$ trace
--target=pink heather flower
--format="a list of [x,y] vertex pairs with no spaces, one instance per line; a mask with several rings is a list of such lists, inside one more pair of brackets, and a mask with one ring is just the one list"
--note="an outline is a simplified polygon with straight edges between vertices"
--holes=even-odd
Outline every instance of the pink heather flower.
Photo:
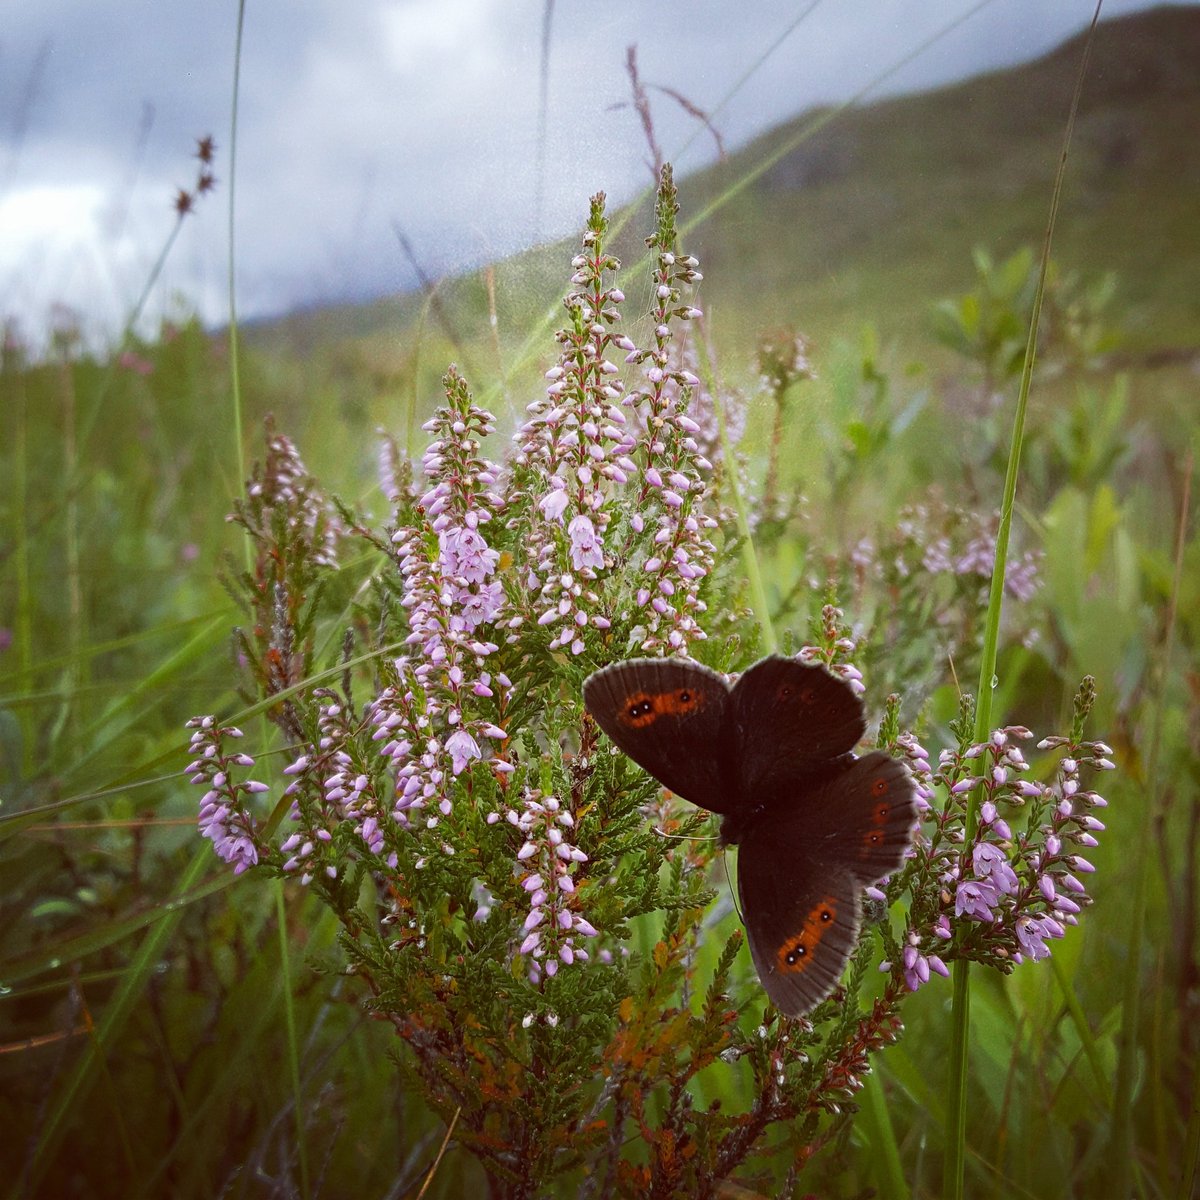
[[443,572],[447,577],[460,579],[467,584],[483,584],[493,572],[499,558],[499,553],[489,548],[487,542],[477,528],[464,528],[452,526],[439,532],[440,564]]
[[472,888],[472,895],[476,902],[476,909],[472,917],[472,921],[479,922],[487,921],[496,902],[495,898],[488,888],[477,880]]
[[1017,918],[1015,925],[1015,933],[1021,949],[1021,955],[1028,956],[1031,960],[1036,961],[1049,957],[1050,951],[1045,944],[1045,938],[1062,938],[1065,933],[1063,926],[1048,915],[1033,915],[1023,914]]
[[479,746],[466,730],[460,728],[450,735],[445,744],[445,751],[451,755],[453,772],[456,776],[460,774],[471,760],[477,760],[481,758],[481,752]]
[[381,854],[384,848],[384,835],[380,828],[378,819],[373,815],[363,820],[360,830],[360,834],[370,851],[376,855]]
[[[336,877],[338,864],[328,859],[327,850],[333,839],[333,830],[341,821],[350,822],[370,853],[385,855],[387,799],[378,795],[372,776],[363,766],[359,735],[370,728],[370,709],[364,716],[355,717],[332,692],[319,688],[315,694],[323,701],[318,710],[318,739],[282,772],[293,779],[283,794],[292,800],[290,817],[297,827],[280,848],[288,857],[283,864],[283,871],[296,874],[304,885],[320,873],[330,878]],[[394,853],[387,860],[395,865]]]
[[[861,671],[849,660],[857,648],[855,640],[849,636],[842,609],[828,603],[822,607],[822,645],[805,644],[795,656],[803,663],[824,665],[832,674],[844,680],[855,694],[861,697],[866,691]],[[925,759],[927,772],[927,756],[914,739],[911,744]]]
[[215,796],[202,805],[199,816],[199,826],[201,834],[212,841],[216,852],[223,861],[234,865],[234,875],[239,875],[258,862],[258,854],[252,838],[240,827],[239,816],[232,806],[222,802]]
[[601,542],[589,517],[582,515],[574,517],[567,528],[571,544],[571,562],[577,571],[588,567],[604,568],[604,556]]
[[538,506],[548,521],[560,521],[569,503],[570,497],[565,487],[558,478],[552,481],[552,489],[538,502]]
[[902,951],[902,959],[905,982],[909,990],[915,992],[929,980],[931,971],[945,977],[949,977],[949,969],[940,957],[935,954],[922,954],[918,948],[919,940],[915,934],[909,934],[909,940]]
[[293,549],[298,558],[311,557],[316,564],[330,569],[338,566],[338,547],[346,532],[336,508],[326,499],[309,473],[292,441],[276,431],[269,419],[267,425],[267,456],[265,466],[257,466],[247,486],[247,498],[236,505],[232,520],[237,520],[254,536],[265,536],[280,512],[292,534],[302,542]]
[[1000,895],[995,886],[989,881],[968,880],[960,881],[956,890],[955,915],[959,917],[965,915],[978,920],[991,922],[996,918],[991,908],[999,903]]
[[466,588],[456,590],[452,595],[459,611],[450,615],[451,630],[471,633],[481,626],[494,623],[503,610],[505,601],[503,587],[498,581],[482,585],[474,589]]
[[972,856],[973,869],[979,879],[988,881],[999,894],[1015,895],[1019,886],[1017,876],[1009,864],[1007,856],[1001,848],[991,843],[983,842],[975,846]]
[[240,738],[243,734],[235,727],[221,727],[211,715],[188,720],[187,727],[193,730],[189,743],[189,752],[196,756],[186,769],[191,781],[207,788],[200,805],[198,823],[201,834],[212,842],[216,852],[222,860],[233,865],[236,876],[259,862],[255,823],[247,807],[247,797],[268,791],[267,785],[253,780],[234,782],[234,769],[254,766],[254,759],[246,753],[226,753],[223,744],[226,738]]

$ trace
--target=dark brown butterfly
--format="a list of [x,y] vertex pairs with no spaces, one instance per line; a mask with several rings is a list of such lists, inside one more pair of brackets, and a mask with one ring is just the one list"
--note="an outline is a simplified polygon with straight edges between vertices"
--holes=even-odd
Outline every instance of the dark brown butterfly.
[[820,667],[773,655],[748,668],[732,686],[722,675],[691,661],[678,659],[633,659],[591,674],[583,686],[586,708],[614,743],[667,788],[699,807],[722,814],[721,840],[738,846],[738,889],[755,967],[770,998],[788,1016],[804,1015],[833,990],[854,947],[859,929],[862,888],[901,867],[917,815],[913,782],[904,764],[881,751],[855,757],[851,752],[866,730],[862,703],[847,683]]

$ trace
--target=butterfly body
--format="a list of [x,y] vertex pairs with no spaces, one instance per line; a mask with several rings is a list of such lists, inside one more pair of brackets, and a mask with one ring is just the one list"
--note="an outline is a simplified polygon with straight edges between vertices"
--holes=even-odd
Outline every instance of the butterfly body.
[[599,670],[584,683],[584,699],[589,712],[616,745],[675,794],[721,816],[722,842],[738,846],[738,886],[754,964],[771,999],[790,1016],[807,1012],[835,987],[858,935],[862,888],[901,866],[916,817],[914,786],[903,764],[880,751],[856,757],[851,752],[865,731],[864,708],[847,683],[820,667],[773,655],[748,668],[732,686],[723,675],[685,659],[635,659]]

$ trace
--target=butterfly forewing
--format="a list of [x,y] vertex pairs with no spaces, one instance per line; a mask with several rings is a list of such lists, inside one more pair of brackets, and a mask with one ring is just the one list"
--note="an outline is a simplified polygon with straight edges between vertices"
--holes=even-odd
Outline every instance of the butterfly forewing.
[[590,676],[583,687],[586,708],[611,740],[664,786],[690,802],[711,811],[726,812],[737,799],[736,762],[732,747],[735,729],[730,718],[730,688],[724,677],[705,667],[686,660],[642,659],[617,663]]
[[865,724],[862,703],[846,682],[830,674],[824,667],[805,665],[793,659],[774,656],[762,660],[743,673],[733,690],[733,708],[741,751],[741,781],[748,803],[758,803],[760,793],[791,785],[805,775],[817,772],[852,749],[863,735]]

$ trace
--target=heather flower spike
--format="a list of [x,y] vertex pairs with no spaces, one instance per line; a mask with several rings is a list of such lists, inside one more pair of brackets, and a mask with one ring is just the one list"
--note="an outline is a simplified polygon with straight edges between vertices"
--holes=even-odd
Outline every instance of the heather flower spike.
[[649,349],[631,351],[625,360],[642,368],[643,380],[623,401],[634,411],[640,438],[629,447],[637,464],[636,513],[631,521],[634,531],[651,533],[650,555],[642,560],[635,601],[643,613],[647,631],[641,649],[684,653],[689,643],[707,636],[698,622],[707,607],[700,595],[700,584],[710,573],[715,552],[709,535],[717,520],[704,510],[706,487],[693,423],[687,414],[699,378],[672,360],[678,323],[692,321],[702,314],[685,297],[701,277],[695,257],[678,252],[675,220],[679,209],[670,165],[663,169],[656,205],[657,230],[646,242],[655,256],[652,317],[654,338]]
[[228,753],[224,746],[226,739],[240,739],[243,735],[241,730],[233,726],[222,726],[211,716],[192,718],[187,724],[193,731],[189,741],[189,752],[196,756],[185,770],[192,782],[207,788],[200,806],[199,825],[202,835],[211,841],[218,856],[233,867],[236,876],[259,862],[259,845],[257,827],[248,805],[248,797],[270,790],[266,784],[253,780],[235,781],[235,774],[254,766],[254,759],[244,752]]
[[570,840],[576,821],[556,798],[528,790],[519,809],[509,810],[508,820],[525,838],[516,856],[521,887],[528,897],[529,909],[522,926],[526,934],[517,952],[529,958],[529,979],[535,984],[556,974],[560,966],[588,961],[589,953],[577,939],[596,937],[598,930],[581,914],[576,882],[578,865],[587,863],[589,857]]
[[[533,529],[518,549],[517,578],[536,612],[535,626],[550,636],[546,648],[583,654],[588,626],[607,632],[632,599],[633,611],[627,627],[641,649],[680,652],[705,635],[698,619],[705,609],[699,587],[712,568],[713,548],[708,536],[716,520],[704,511],[704,472],[711,468],[696,442],[697,424],[687,413],[699,378],[677,361],[676,327],[701,315],[684,296],[701,277],[694,258],[678,253],[674,222],[677,206],[670,168],[664,168],[657,209],[657,231],[648,241],[656,252],[653,276],[652,345],[640,349],[618,327],[624,294],[610,280],[621,264],[605,250],[604,194],[594,196],[582,250],[573,260],[572,289],[563,301],[570,321],[556,335],[562,354],[548,373],[545,397],[530,403],[513,460],[513,493],[530,498]],[[642,374],[637,386],[627,391],[613,356],[616,351]],[[520,642],[524,617],[511,621],[510,643]]]
[[393,816],[404,826],[425,809],[425,825],[432,829],[451,808],[456,780],[476,761],[493,752],[507,735],[497,723],[496,696],[485,660],[498,649],[491,636],[503,614],[506,597],[495,575],[500,553],[489,545],[487,532],[505,503],[495,489],[498,468],[480,455],[481,444],[494,427],[494,417],[473,404],[464,380],[451,368],[444,380],[447,403],[424,427],[433,436],[422,460],[428,487],[416,502],[414,519],[398,527],[391,538],[404,588],[400,603],[406,611],[410,632],[405,642],[409,653],[394,662],[394,679],[372,705],[371,721],[394,776]]
[[[1027,778],[1031,769],[1020,744],[1034,737],[1024,726],[998,728],[984,743],[961,742],[957,749],[943,751],[933,781],[946,789],[947,803],[940,812],[931,806],[916,844],[913,865],[917,889],[909,921],[909,936],[914,946],[936,937],[949,944],[942,958],[965,957],[1008,971],[1026,958],[1036,961],[1051,953],[1047,942],[1063,937],[1090,899],[1078,873],[1090,873],[1091,863],[1078,852],[1096,844],[1094,834],[1104,828],[1095,812],[1106,807],[1105,799],[1082,785],[1081,766],[1108,770],[1104,744],[1082,740],[1082,725],[1094,699],[1094,681],[1087,676],[1078,691],[1071,737],[1045,739],[1038,748],[1062,750],[1053,781],[1043,784]],[[972,844],[965,843],[967,794],[978,786],[982,789],[977,830]],[[965,731],[973,720],[973,706],[966,705],[956,726]],[[906,966],[909,987],[927,982]],[[910,737],[906,749],[911,764],[916,743]],[[919,760],[929,762],[923,749]]]
[[627,440],[626,419],[619,403],[623,389],[612,354],[634,345],[618,328],[623,293],[610,280],[621,264],[605,250],[604,193],[594,195],[582,250],[573,260],[572,288],[563,301],[569,321],[555,336],[562,350],[556,363],[546,374],[545,396],[530,403],[512,463],[514,491],[530,498],[532,526],[524,543],[518,546],[518,584],[536,614],[536,626],[550,633],[548,649],[568,648],[575,656],[584,650],[583,628],[595,621],[611,622],[596,584],[613,557],[607,542],[612,514],[611,497],[636,468],[623,450]]

